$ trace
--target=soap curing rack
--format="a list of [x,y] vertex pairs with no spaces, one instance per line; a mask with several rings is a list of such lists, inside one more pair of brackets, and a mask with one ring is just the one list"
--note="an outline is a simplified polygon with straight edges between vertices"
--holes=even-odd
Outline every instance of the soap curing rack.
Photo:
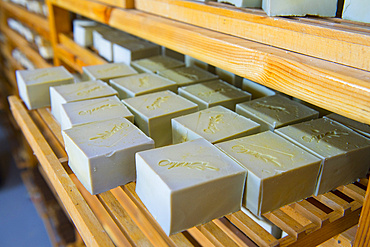
[[[261,10],[241,9],[217,3],[203,3],[192,1],[166,0],[98,0],[49,0],[49,31],[55,54],[54,65],[65,65],[81,73],[81,66],[106,63],[106,61],[88,49],[80,47],[70,38],[71,31],[70,12],[75,13],[119,29],[221,68],[326,109],[370,125],[370,49],[370,25],[352,22],[334,18],[281,18],[267,17]],[[87,246],[110,246],[116,244],[127,244],[135,246],[189,246],[206,245],[229,246],[251,246],[255,243],[260,246],[315,246],[329,239],[347,244],[354,243],[354,227],[358,223],[362,209],[361,217],[355,241],[356,246],[369,246],[370,199],[364,199],[368,179],[362,179],[357,183],[339,187],[335,191],[283,207],[265,216],[289,235],[278,240],[261,228],[241,211],[175,235],[167,237],[142,204],[134,191],[135,184],[131,183],[92,197],[82,186],[68,167],[59,126],[54,120],[47,108],[27,111],[19,98],[13,95],[9,100],[13,115],[41,164],[47,180],[51,183]],[[0,1],[2,11],[13,12],[16,5]]]

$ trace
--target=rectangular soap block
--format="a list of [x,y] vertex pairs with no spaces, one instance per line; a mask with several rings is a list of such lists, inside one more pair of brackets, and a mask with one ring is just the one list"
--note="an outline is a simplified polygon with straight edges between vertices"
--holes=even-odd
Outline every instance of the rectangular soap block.
[[248,93],[225,82],[221,80],[215,80],[193,85],[182,87],[178,89],[178,94],[190,100],[198,105],[200,110],[203,110],[214,106],[219,105],[223,106],[231,110],[235,110],[236,104],[251,100],[251,94]]
[[206,63],[202,61],[192,57],[188,55],[185,55],[185,63],[186,67],[195,66],[199,67],[200,68],[208,71],[208,67],[209,67],[208,63]]
[[171,144],[172,142],[171,119],[180,116],[192,113],[198,111],[198,106],[194,103],[170,91],[164,91],[160,92],[152,93],[122,100],[122,101],[134,115],[136,125],[145,133],[149,136],[154,139],[156,147],[159,147]]
[[89,20],[84,20],[77,19],[73,20],[73,37],[75,42],[79,45],[83,47],[89,47],[93,45],[93,30],[97,28],[99,25],[97,22]]
[[122,32],[118,30],[113,30],[115,31],[110,32],[107,34],[103,34],[99,41],[99,45],[98,49],[99,55],[106,59],[109,62],[113,62],[114,57],[114,53],[113,48],[114,44],[123,44],[127,42],[141,42],[139,39],[127,33]]
[[262,0],[262,8],[266,12],[268,16],[299,16],[314,15],[324,17],[335,17],[337,9],[337,0],[327,0],[323,1],[319,0]]
[[113,44],[113,59],[114,63],[118,63],[121,62],[126,64],[129,65],[132,61],[153,56],[160,55],[160,46],[157,45],[152,43],[146,42],[147,41],[135,40],[137,41],[123,42],[117,42]]
[[227,2],[236,6],[237,7],[242,7],[257,8],[261,8],[262,6],[262,0],[227,0]]
[[151,73],[144,73],[136,75],[120,78],[110,80],[110,84],[119,94],[120,99],[132,98],[141,95],[162,91],[169,90],[175,92],[177,91],[177,87],[176,83],[158,75]]
[[60,67],[47,68],[31,70],[17,70],[16,73],[17,84],[20,96],[26,105],[29,110],[43,107],[50,106],[50,100],[49,87],[75,83],[73,77],[64,67],[60,66]]
[[367,124],[362,123],[345,117],[338,114],[333,113],[331,114],[327,115],[323,118],[327,118],[335,121],[344,125],[361,134],[369,138],[370,138],[370,126]]
[[190,67],[183,67],[166,70],[160,71],[158,73],[159,75],[175,82],[176,82],[177,86],[180,87],[184,86],[201,82],[213,80],[218,78],[218,76],[207,71],[196,66],[192,66]]
[[136,192],[139,197],[146,207],[162,228],[167,235],[174,234],[195,226],[206,223],[214,219],[240,210],[241,200],[246,173],[246,171],[233,160],[204,139],[199,139],[194,141],[151,150],[137,153],[136,158],[137,175]]
[[109,84],[109,80],[115,78],[129,76],[138,74],[138,73],[135,69],[128,65],[124,63],[110,63],[108,64],[86,66],[82,68],[84,73],[86,75],[85,77],[89,78],[91,80],[101,80]]
[[109,96],[118,95],[118,94],[115,90],[105,83],[99,80],[100,81],[90,81],[77,83],[73,84],[54,87],[50,87],[51,109],[51,113],[60,124],[62,122],[61,115],[61,105],[69,102],[73,102],[91,99],[105,97]]
[[184,142],[200,138],[204,138],[205,139],[213,144],[237,138],[257,133],[261,130],[259,124],[236,113],[222,106],[216,106],[214,107],[197,112],[172,119],[172,126],[173,144]]
[[280,136],[270,131],[267,131],[262,133],[218,144],[216,146],[239,162],[248,172],[244,191],[243,204],[254,214],[258,216],[286,205],[292,203],[310,196],[314,193],[316,182],[320,167],[321,159],[307,152]]
[[184,62],[185,60],[185,55],[183,54],[168,48],[164,46],[162,46],[161,49],[161,55],[173,58],[180,61]]
[[215,73],[219,76],[220,79],[229,83],[230,84],[240,88],[242,87],[243,78],[231,72],[216,67],[215,69]]
[[370,140],[334,121],[327,118],[323,118],[289,126],[276,130],[277,133],[287,139],[323,160],[322,162],[315,192],[316,195],[327,192],[339,186],[352,182],[358,178],[365,177],[370,168]]
[[297,102],[291,100],[283,96],[279,95],[275,95],[271,96],[265,97],[242,103],[236,105],[236,112],[261,124],[261,131],[269,130],[273,131],[278,128],[288,125],[305,121],[317,118],[319,114],[318,112],[312,109]]
[[154,143],[152,139],[148,137],[126,118],[122,117],[104,121],[96,122],[78,126],[62,131],[65,147],[69,160],[68,164],[74,173],[87,190],[92,194],[96,194],[104,192],[116,187],[136,180],[135,153],[137,152],[154,148]]
[[111,119],[119,117],[125,117],[134,124],[134,116],[120,100],[117,96],[112,96],[108,97],[80,101],[63,104],[62,103],[60,112],[61,116],[61,130],[67,129],[83,124],[99,121]]
[[276,93],[274,90],[264,86],[260,84],[245,78],[243,78],[242,87],[243,90],[248,92],[252,94],[252,100],[257,99],[262,97],[271,96],[275,95]]
[[344,3],[342,18],[348,20],[357,21],[359,22],[370,23],[370,4],[368,0],[345,0]]
[[186,64],[185,63],[179,60],[166,56],[155,56],[147,58],[146,58],[133,61],[131,64],[135,69],[141,73],[156,73],[159,71],[161,71],[174,68],[182,67]]

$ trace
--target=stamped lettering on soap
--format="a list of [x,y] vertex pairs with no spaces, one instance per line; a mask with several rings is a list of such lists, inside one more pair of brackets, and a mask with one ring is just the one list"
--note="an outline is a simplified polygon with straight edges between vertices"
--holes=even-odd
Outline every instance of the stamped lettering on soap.
[[284,107],[271,105],[258,102],[254,103],[252,105],[257,107],[269,109],[277,112],[282,112],[288,114],[290,114],[290,112]]
[[181,75],[189,79],[194,81],[199,80],[199,78],[195,73],[194,75],[195,71],[189,71],[194,73],[189,73],[181,70],[177,70],[176,72]]
[[[330,139],[334,137],[338,138],[342,136],[340,135],[349,135],[349,133],[345,132],[340,132],[336,130],[332,130],[334,131],[329,131],[325,133],[321,134],[319,134],[308,136],[302,136],[302,140],[308,143],[313,142],[311,141],[315,141],[318,143],[323,140],[326,139]],[[317,132],[319,131],[314,129],[313,132]]]
[[46,77],[54,76],[56,73],[57,72],[47,72],[40,74],[33,77],[29,78],[30,81],[36,80]]
[[146,77],[139,78],[139,87],[145,87],[143,88],[148,87],[150,86],[149,80],[149,76],[144,76]]
[[154,110],[159,108],[161,107],[161,103],[165,102],[172,96],[167,96],[163,97],[159,97],[150,105],[146,107],[146,108],[150,110]]
[[115,124],[113,128],[102,133],[98,133],[97,136],[90,138],[89,140],[103,139],[103,140],[108,138],[112,136],[120,130],[129,127],[129,124],[127,123],[123,123],[119,124]]
[[96,86],[96,87],[83,91],[77,93],[78,96],[83,96],[88,95],[92,92],[97,91],[99,91],[105,88],[104,86]]
[[122,66],[118,65],[114,66],[113,66],[109,68],[97,70],[97,73],[102,74],[114,71],[121,69],[122,69]]
[[216,93],[224,93],[227,91],[223,88],[220,88],[206,92],[201,92],[197,94],[200,96],[202,96],[209,97]]
[[117,104],[105,104],[91,109],[85,110],[78,112],[78,114],[83,116],[84,115],[88,114],[91,115],[97,111],[101,110],[106,109],[112,108],[116,106],[120,106]]
[[209,124],[207,128],[203,130],[205,133],[210,134],[214,134],[220,130],[217,126],[217,124],[221,123],[223,120],[224,115],[220,114],[219,114],[215,116],[211,116],[209,119]]
[[[239,144],[240,145],[234,145],[232,148],[233,151],[237,153],[241,153],[253,155],[255,157],[264,161],[265,162],[270,162],[274,164],[274,165],[278,167],[282,168],[286,167],[284,165],[278,162],[278,158],[269,154],[266,154],[253,150],[247,148],[243,145]],[[250,144],[253,146],[259,147],[260,148],[267,149],[272,152],[276,152],[288,156],[293,160],[294,156],[295,155],[284,152],[256,145]]]
[[185,167],[189,169],[197,169],[203,171],[207,169],[217,171],[221,170],[220,169],[216,167],[210,165],[209,162],[195,161],[197,162],[183,161],[172,161],[168,159],[165,159],[158,162],[158,165],[164,167],[168,167],[168,169],[171,169],[181,167]]

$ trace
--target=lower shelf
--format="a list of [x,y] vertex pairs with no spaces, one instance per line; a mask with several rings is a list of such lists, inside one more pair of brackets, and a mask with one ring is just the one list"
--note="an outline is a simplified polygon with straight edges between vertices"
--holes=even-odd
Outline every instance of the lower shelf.
[[60,128],[51,115],[49,110],[45,108],[31,111],[27,111],[21,100],[15,96],[10,96],[9,100],[12,112],[17,122],[41,164],[52,185],[56,191],[87,246],[104,245],[111,246],[115,245],[150,246],[202,246],[207,245],[230,246],[315,246],[322,243],[354,226],[358,223],[360,214],[364,200],[368,179],[362,179],[357,182],[339,187],[335,190],[325,194],[303,200],[283,207],[270,213],[263,215],[288,235],[278,240],[271,235],[245,214],[241,211],[226,216],[168,237],[149,213],[135,192],[135,183],[131,183],[94,196],[88,193],[71,171],[67,164],[68,158],[64,150],[64,144],[60,132]]

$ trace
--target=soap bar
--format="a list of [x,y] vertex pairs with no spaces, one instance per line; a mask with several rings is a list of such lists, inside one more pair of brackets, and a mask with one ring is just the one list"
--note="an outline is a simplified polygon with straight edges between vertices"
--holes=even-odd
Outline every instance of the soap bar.
[[140,40],[133,36],[127,33],[122,32],[118,30],[114,30],[114,31],[108,33],[101,36],[98,44],[99,45],[98,49],[99,55],[105,58],[108,62],[112,62],[113,61],[114,53],[113,48],[114,44],[122,44],[130,42],[141,42]]
[[279,95],[272,96],[261,98],[247,102],[236,105],[236,112],[261,124],[261,131],[272,130],[288,125],[305,121],[317,118],[319,114],[318,112],[308,107],[291,100],[283,96]]
[[177,87],[176,83],[158,75],[151,73],[143,73],[137,75],[129,76],[121,78],[118,78],[110,80],[110,84],[114,89],[118,91],[120,99],[132,98],[141,95],[162,91],[169,90],[175,92],[177,91]]
[[217,79],[219,77],[218,76],[200,68],[196,66],[193,66],[189,67],[183,67],[172,69],[162,71],[158,72],[159,75],[169,79],[175,82],[180,87],[196,83],[201,82]]
[[361,123],[359,122],[345,117],[334,113],[324,116],[324,118],[327,118],[335,121],[346,126],[359,133],[369,138],[370,138],[370,126],[367,124]]
[[134,116],[127,108],[118,98],[117,96],[107,97],[80,101],[63,104],[61,106],[61,130],[67,129],[83,124],[99,121],[111,119],[119,117],[125,117],[134,124]]
[[50,106],[50,100],[49,87],[62,85],[74,83],[73,77],[64,67],[60,66],[60,67],[47,68],[32,70],[17,70],[16,73],[17,84],[20,96],[26,105],[29,110],[43,107]]
[[99,24],[97,22],[89,20],[82,20],[77,19],[73,20],[73,37],[75,42],[79,45],[83,47],[89,47],[93,45],[93,30],[96,29]]
[[161,49],[161,54],[164,56],[170,57],[183,62],[185,61],[185,55],[183,54],[168,48],[164,46],[162,46]]
[[242,7],[257,8],[261,8],[262,6],[262,0],[227,0],[227,4],[228,3],[235,5],[237,7]]
[[233,160],[204,139],[199,139],[194,141],[142,152],[136,154],[137,181],[136,186],[136,193],[149,211],[159,224],[167,235],[174,234],[195,226],[206,223],[214,219],[240,210],[241,201],[245,179],[246,171]]
[[154,142],[128,120],[122,117],[104,121],[96,122],[78,126],[62,131],[65,147],[69,160],[68,164],[74,173],[87,190],[92,194],[96,194],[104,192],[121,185],[123,185],[136,180],[135,153],[137,152],[154,148]]
[[105,83],[101,81],[89,81],[85,82],[77,83],[73,84],[54,87],[50,87],[51,109],[51,113],[60,124],[62,122],[61,115],[61,105],[70,102],[72,102],[109,96],[118,95],[118,94],[115,90]]
[[219,77],[221,79],[224,81],[228,82],[230,84],[240,88],[242,87],[243,78],[235,74],[217,67],[215,68],[215,72]]
[[323,1],[319,0],[262,0],[262,8],[266,12],[268,16],[297,16],[314,15],[324,17],[335,17],[337,9],[337,0],[327,0]]
[[188,86],[182,87],[178,89],[178,94],[190,100],[198,105],[200,110],[206,109],[214,106],[219,105],[223,106],[231,110],[235,110],[236,103],[240,103],[251,100],[251,94],[241,90],[223,81],[219,80],[215,80],[211,81]]
[[131,64],[135,69],[141,73],[148,73],[146,72],[152,73],[156,73],[159,71],[175,68],[182,67],[185,65],[182,61],[166,56],[155,56],[147,58],[146,58],[133,61]]
[[199,67],[200,68],[208,71],[208,67],[209,67],[208,63],[206,63],[202,61],[192,57],[188,55],[185,55],[185,61],[186,67],[195,66]]
[[361,22],[370,23],[370,3],[366,0],[344,0],[344,5],[342,17],[343,19]]
[[110,64],[95,65],[91,66],[87,66],[82,68],[85,75],[91,80],[101,80],[107,83],[108,83],[110,79],[138,74],[138,72],[130,66],[125,64],[126,63],[108,63]]
[[236,113],[222,106],[216,106],[195,113],[183,116],[172,119],[172,126],[173,142],[174,144],[188,141],[200,138],[203,138],[212,143],[217,143],[241,137],[257,133],[261,130],[259,124]]
[[370,168],[370,140],[336,122],[326,118],[323,118],[289,126],[276,130],[277,133],[316,156],[323,159],[317,183],[315,194],[318,195],[329,191],[339,186],[352,182],[358,178],[365,177]]
[[310,196],[314,193],[316,181],[319,171],[321,160],[315,156],[307,152],[280,136],[270,131],[267,131],[262,133],[218,144],[216,146],[228,154],[240,163],[248,172],[244,191],[243,204],[254,214],[258,216],[286,205],[292,203]]
[[132,41],[128,42],[117,42],[113,44],[113,61],[116,63],[122,62],[128,65],[134,60],[136,60],[153,56],[160,55],[160,46],[159,46],[155,44],[143,41],[138,40],[133,42]]
[[145,133],[149,136],[154,139],[156,147],[160,147],[166,145],[172,144],[171,119],[180,116],[192,113],[198,111],[198,106],[190,101],[170,91],[161,91],[163,92],[158,92],[135,97],[122,100],[122,101],[134,115],[136,125]]
[[257,99],[262,97],[271,96],[275,95],[276,93],[274,90],[264,86],[260,84],[245,78],[243,78],[242,87],[242,89],[252,94],[252,100]]

